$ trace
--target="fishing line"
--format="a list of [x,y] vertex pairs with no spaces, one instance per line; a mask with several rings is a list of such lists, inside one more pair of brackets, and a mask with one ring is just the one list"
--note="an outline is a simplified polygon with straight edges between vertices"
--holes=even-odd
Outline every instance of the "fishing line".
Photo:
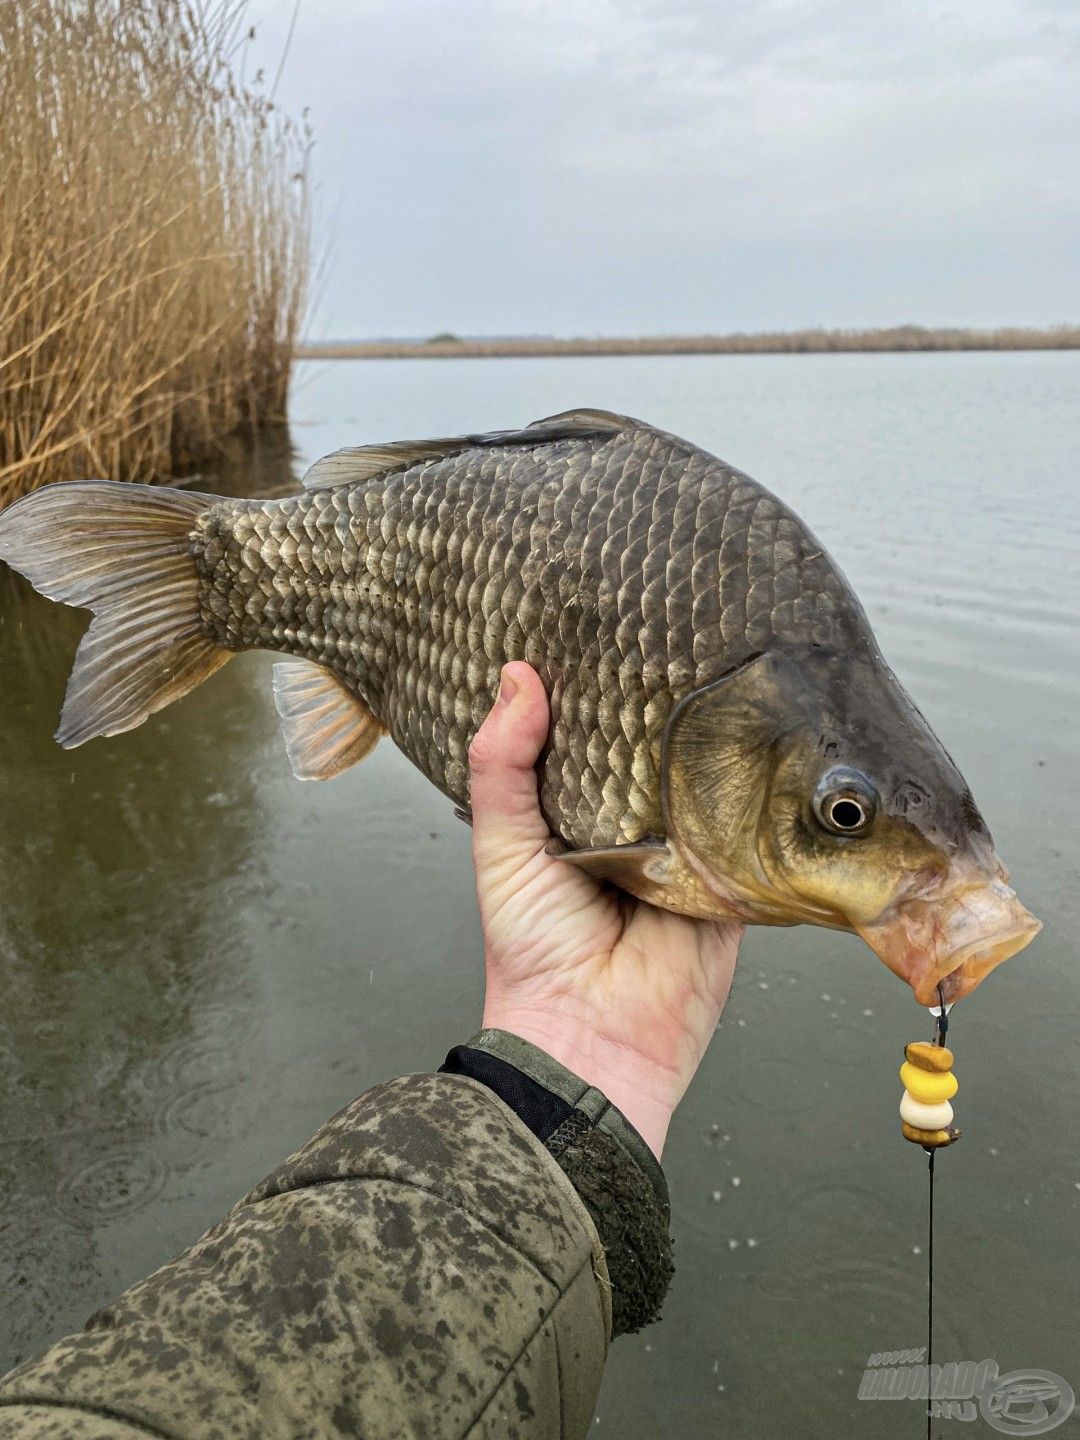
[[[929,1148],[928,1152],[928,1240],[927,1253],[928,1257],[927,1272],[927,1369],[928,1387],[926,1421],[926,1440],[932,1440],[932,1424],[933,1312],[934,1291],[933,1286],[934,1208],[934,1183],[936,1148]],[[938,995],[940,1009],[936,1021],[933,1043],[937,1046],[944,1048],[949,1023],[941,985],[938,985]]]
[[933,1348],[933,1249],[934,1227],[934,1183],[935,1151],[930,1150],[928,1164],[929,1192],[928,1235],[928,1271],[927,1294],[928,1298],[927,1319],[927,1364],[928,1386],[926,1424],[927,1440],[932,1440],[932,1408],[930,1392],[932,1384]]

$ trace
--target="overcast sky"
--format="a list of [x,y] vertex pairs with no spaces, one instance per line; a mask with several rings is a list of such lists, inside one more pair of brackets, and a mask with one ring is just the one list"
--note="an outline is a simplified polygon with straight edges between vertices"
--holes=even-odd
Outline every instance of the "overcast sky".
[[[1080,4],[1073,0],[548,0],[303,0],[278,95],[288,109],[308,107],[316,131],[317,241],[327,267],[310,333],[321,336],[691,332],[903,322],[980,324],[1080,322]],[[252,0],[256,62],[276,71],[294,0]]]

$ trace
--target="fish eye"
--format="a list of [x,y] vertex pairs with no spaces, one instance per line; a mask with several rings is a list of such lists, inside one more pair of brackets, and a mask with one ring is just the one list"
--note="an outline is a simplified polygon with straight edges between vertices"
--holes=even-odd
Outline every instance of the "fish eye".
[[864,834],[870,828],[877,810],[877,796],[869,780],[858,771],[844,769],[829,771],[820,781],[815,792],[813,805],[815,816],[824,828],[834,834],[853,836]]

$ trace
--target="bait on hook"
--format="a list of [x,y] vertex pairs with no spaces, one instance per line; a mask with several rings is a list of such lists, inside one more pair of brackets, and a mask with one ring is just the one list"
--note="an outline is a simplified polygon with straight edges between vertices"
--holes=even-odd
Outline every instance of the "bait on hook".
[[913,1042],[904,1047],[905,1061],[900,1070],[900,1078],[905,1088],[900,1104],[900,1113],[904,1138],[921,1146],[928,1152],[950,1145],[960,1138],[961,1133],[953,1123],[954,1113],[950,1102],[958,1089],[958,1082],[952,1071],[955,1056],[945,1044],[949,1006],[931,1007],[931,1013],[935,1018],[935,1034],[932,1042]]

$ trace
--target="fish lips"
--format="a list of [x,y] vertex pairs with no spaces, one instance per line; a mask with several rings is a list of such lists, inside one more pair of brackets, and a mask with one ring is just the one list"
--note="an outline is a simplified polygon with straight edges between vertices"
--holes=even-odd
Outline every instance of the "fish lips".
[[1027,946],[1043,926],[1020,901],[1014,891],[1001,878],[962,874],[933,895],[912,897],[895,903],[875,921],[853,926],[888,967],[911,986],[917,1001],[923,1006],[951,1003],[972,993],[991,970]]

